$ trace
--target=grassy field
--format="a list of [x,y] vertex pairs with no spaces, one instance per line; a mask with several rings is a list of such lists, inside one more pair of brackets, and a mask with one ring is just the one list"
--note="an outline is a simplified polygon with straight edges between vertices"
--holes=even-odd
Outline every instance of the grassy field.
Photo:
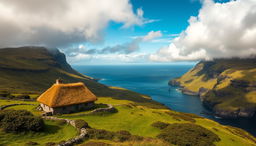
[[[94,128],[107,130],[111,131],[128,130],[131,134],[146,137],[150,137],[155,138],[161,131],[156,128],[151,126],[151,124],[157,121],[160,121],[168,123],[194,123],[204,127],[218,135],[222,141],[217,142],[216,145],[230,145],[234,146],[249,145],[256,145],[251,139],[256,139],[244,131],[243,130],[242,134],[238,132],[231,132],[233,128],[224,126],[217,123],[211,120],[203,118],[197,118],[197,116],[181,113],[169,110],[165,108],[151,108],[147,106],[136,105],[134,101],[128,100],[113,99],[112,97],[99,97],[97,103],[112,104],[117,108],[118,112],[116,113],[94,114],[88,114],[88,112],[82,112],[62,115],[57,117],[72,119],[82,119],[89,123],[90,126]],[[49,142],[58,142],[62,140],[66,140],[77,134],[76,133],[76,129],[66,125],[64,126],[56,125],[56,122],[47,121],[48,128],[47,132],[42,133],[38,134],[32,133],[20,134],[22,135],[8,134],[0,133],[0,144],[7,144],[14,145],[18,143],[25,143],[29,141],[36,141],[42,144]],[[38,115],[41,113],[35,110],[37,102],[12,101],[0,100],[0,106],[3,105],[15,103],[33,103],[36,105],[20,105],[7,108],[5,109],[26,109]],[[127,146],[132,143],[135,145],[143,143],[164,143],[159,140],[146,140],[140,143],[138,142],[126,142]],[[106,143],[116,144],[117,145],[121,143],[111,141],[113,142],[106,141]],[[89,141],[85,141],[84,144],[91,142]],[[92,140],[96,142],[100,140]],[[55,126],[61,126],[58,128]]]
[[21,105],[13,106],[5,108],[6,109],[10,109],[23,110],[27,110],[31,111],[34,115],[38,115],[38,117],[41,113],[40,111],[36,110],[36,108],[39,104],[38,102],[34,101],[26,101],[10,100],[0,100],[0,107],[5,105],[14,104],[21,104],[19,103],[27,104],[34,104],[32,105]]
[[53,121],[47,121],[49,120],[45,121],[46,125],[44,132],[37,133],[35,132],[29,132],[16,134],[12,133],[6,133],[2,131],[0,131],[0,145],[6,145],[15,146],[20,145],[20,146],[24,145],[28,142],[30,142],[30,141],[39,143],[41,145],[45,145],[45,143],[50,142],[55,142],[57,143],[63,140],[66,140],[71,138],[77,135],[77,130],[73,127],[69,125],[60,125],[57,123]]
[[[168,121],[173,121],[171,117],[165,114],[161,115],[158,113],[152,113],[151,109],[146,109],[142,107],[138,108],[139,107],[132,107],[124,106],[118,105],[120,106],[116,106],[118,113],[114,114],[96,115],[87,115],[83,116],[77,115],[67,115],[63,116],[64,118],[75,119],[82,119],[88,122],[90,126],[94,127],[94,128],[110,130],[111,131],[126,130],[132,133],[133,134],[143,136],[152,136],[152,137],[156,136],[159,132],[159,130],[155,128],[150,126],[151,125],[153,121],[160,120]],[[146,112],[144,111],[147,110]]]
[[[104,146],[107,144],[114,146],[174,146],[170,144],[163,141],[159,139],[146,139],[142,141],[132,141],[122,142],[118,142],[107,140],[91,140],[85,141],[84,143],[77,145],[80,146]],[[105,145],[103,145],[104,143]]]
[[[130,132],[135,135],[138,135],[146,137],[156,137],[160,132],[160,130],[155,128],[150,125],[157,121],[160,121],[170,123],[183,123],[192,122],[188,119],[182,119],[178,117],[183,115],[183,113],[176,112],[165,109],[154,109],[143,106],[134,106],[133,101],[121,100],[117,100],[109,98],[99,98],[98,103],[107,103],[112,104],[118,109],[118,113],[111,114],[95,115],[83,115],[83,112],[79,113],[64,115],[60,116],[64,118],[75,119],[83,119],[89,123],[89,125],[95,128],[102,129],[110,130],[111,131],[126,130]],[[220,142],[216,143],[216,145],[232,145],[236,146],[247,145],[256,145],[251,140],[246,138],[240,135],[231,133],[230,130],[232,128],[221,125],[211,120],[203,118],[196,118],[191,116],[195,121],[196,124],[200,125],[217,134],[221,138]],[[165,112],[170,112],[175,115],[171,116]],[[248,136],[254,138],[245,132],[243,134]]]

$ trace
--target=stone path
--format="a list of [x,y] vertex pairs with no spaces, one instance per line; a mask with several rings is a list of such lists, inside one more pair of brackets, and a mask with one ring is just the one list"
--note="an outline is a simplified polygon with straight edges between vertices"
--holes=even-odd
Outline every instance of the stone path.
[[[78,129],[80,133],[79,135],[75,137],[70,139],[71,140],[68,140],[61,144],[58,144],[58,146],[71,146],[78,143],[82,142],[86,137],[88,134],[86,128],[80,128],[82,129]],[[67,124],[69,124],[75,128],[76,128],[75,121],[76,120],[64,119],[51,116],[44,116],[41,118],[45,119],[50,120],[60,121],[58,120],[65,120]]]

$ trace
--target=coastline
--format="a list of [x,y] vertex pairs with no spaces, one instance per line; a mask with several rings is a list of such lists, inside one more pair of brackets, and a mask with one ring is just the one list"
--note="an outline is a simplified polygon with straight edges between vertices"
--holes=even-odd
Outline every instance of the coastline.
[[218,103],[213,103],[209,101],[205,98],[204,93],[205,93],[211,90],[209,90],[204,88],[200,88],[199,91],[200,92],[196,92],[188,90],[186,87],[182,86],[181,86],[180,82],[179,82],[174,79],[172,81],[171,79],[168,83],[169,86],[179,87],[179,91],[180,90],[182,94],[193,96],[195,96],[199,97],[201,101],[203,106],[207,109],[211,111],[214,116],[219,117],[225,119],[240,119],[238,118],[245,119],[251,119],[255,120],[255,116],[253,112],[246,110],[248,111],[238,110],[223,110],[214,108],[214,106]]
[[[167,107],[172,110],[185,113],[192,113],[212,120],[225,125],[230,125],[235,127],[239,127],[251,133],[256,136],[254,123],[243,120],[240,123],[240,119],[235,120],[225,119],[215,115],[210,111],[203,107],[199,97],[197,96],[190,96],[185,94],[181,94],[181,88],[177,82],[176,87],[172,87],[167,85],[171,78],[175,78],[180,76],[188,71],[192,66],[187,66],[177,67],[180,70],[176,70],[177,66],[155,66],[151,67],[147,66],[140,66],[139,68],[143,68],[143,71],[138,72],[138,67],[137,66],[133,67],[108,66],[104,68],[97,66],[74,66],[76,70],[82,73],[90,76],[96,78],[103,79],[98,81],[100,83],[109,86],[121,87],[139,93],[150,96],[153,101],[164,104],[166,108]],[[175,75],[171,73],[175,70]],[[128,75],[126,72],[130,71]],[[118,72],[115,70],[118,69]],[[104,71],[105,73],[101,73]]]

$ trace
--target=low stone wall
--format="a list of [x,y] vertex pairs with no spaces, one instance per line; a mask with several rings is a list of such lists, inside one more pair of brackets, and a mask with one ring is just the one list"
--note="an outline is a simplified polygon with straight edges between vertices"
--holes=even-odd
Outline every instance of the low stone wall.
[[[86,137],[88,135],[87,132],[86,128],[80,128],[82,129],[78,129],[80,133],[79,135],[64,142],[65,143],[58,144],[58,146],[71,146],[78,143],[82,142]],[[51,116],[42,116],[42,118],[49,120],[54,120],[56,121],[61,120],[65,120],[67,124],[69,124],[75,128],[76,128],[75,121],[76,120],[64,119]],[[108,107],[106,108],[99,108],[94,110],[87,114],[93,113],[104,112],[113,112],[111,111],[116,110],[111,104],[107,104]]]
[[13,98],[14,99],[5,97],[0,97],[0,99],[5,100],[19,101],[37,101],[34,99],[25,99]]
[[90,112],[91,113],[105,112],[111,112],[116,109],[110,104],[107,104],[108,107],[106,108],[98,108]]
[[[108,107],[104,108],[98,108],[91,111],[87,113],[79,114],[75,116],[82,116],[94,113],[107,112],[111,112],[112,113],[118,110],[115,109],[117,108],[114,108],[111,104],[107,104]],[[46,112],[42,113],[42,116],[52,116],[52,113],[50,112]]]
[[[70,139],[70,140],[65,141],[64,143],[58,144],[58,146],[71,146],[73,145],[81,142],[86,138],[87,134],[87,130],[84,128],[80,128],[82,129],[78,129],[80,133],[79,135],[75,137]],[[61,120],[65,120],[67,124],[69,124],[75,128],[76,128],[75,121],[76,120],[64,119],[63,119],[55,117],[49,116],[43,116],[42,118],[49,120],[53,120],[57,121]]]
[[36,105],[34,104],[29,104],[21,103],[19,104],[11,104],[5,105],[0,107],[0,110],[2,110],[8,107],[20,105]]

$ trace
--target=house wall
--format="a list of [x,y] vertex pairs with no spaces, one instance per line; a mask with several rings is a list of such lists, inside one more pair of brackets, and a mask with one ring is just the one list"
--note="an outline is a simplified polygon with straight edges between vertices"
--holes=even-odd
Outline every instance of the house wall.
[[83,111],[90,109],[94,106],[94,102],[90,102],[88,103],[84,103],[73,105],[61,107],[51,108],[46,105],[42,104],[39,105],[43,108],[43,110],[46,112],[52,112],[54,114],[67,114],[76,112]]
[[50,107],[44,104],[40,103],[41,108],[42,106],[43,111],[48,112],[53,112],[53,108]]

